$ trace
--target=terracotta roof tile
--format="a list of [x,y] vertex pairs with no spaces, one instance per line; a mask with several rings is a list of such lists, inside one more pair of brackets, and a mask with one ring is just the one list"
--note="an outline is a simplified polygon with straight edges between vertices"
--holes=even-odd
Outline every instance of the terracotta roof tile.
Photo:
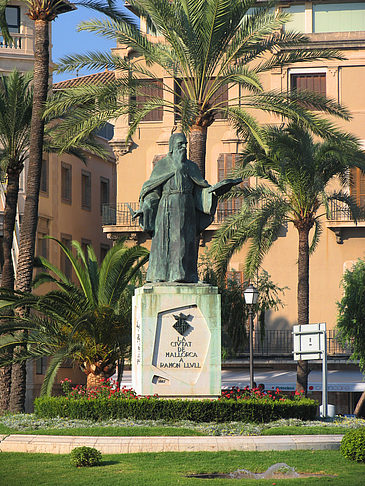
[[53,90],[58,90],[71,88],[89,84],[100,84],[112,81],[115,79],[114,71],[104,71],[104,72],[83,76],[78,77],[63,81],[58,82],[53,84]]

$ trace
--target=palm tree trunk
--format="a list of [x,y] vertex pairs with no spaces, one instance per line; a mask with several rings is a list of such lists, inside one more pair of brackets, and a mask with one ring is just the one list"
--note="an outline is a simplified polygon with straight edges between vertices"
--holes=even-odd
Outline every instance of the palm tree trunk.
[[200,170],[203,177],[205,177],[205,165],[206,153],[207,131],[207,126],[203,127],[198,125],[193,125],[190,132],[189,139],[189,159],[196,163]]
[[354,411],[355,416],[359,418],[364,418],[365,416],[365,390],[360,397],[360,398],[358,401]]
[[88,390],[100,388],[105,382],[109,376],[102,373],[96,374],[95,374],[91,372],[87,375],[87,388]]
[[4,264],[2,273],[1,286],[4,288],[13,290],[14,286],[14,272],[12,256],[12,251],[14,231],[18,199],[19,187],[19,170],[8,169],[8,178],[4,216],[4,227],[3,231],[4,235],[3,240],[3,246]]
[[[8,178],[5,207],[4,210],[3,245],[4,263],[2,273],[2,278],[1,283],[2,287],[12,290],[14,287],[14,271],[12,257],[12,248],[18,198],[19,186],[19,171],[8,168]],[[0,369],[0,413],[9,410],[10,401],[11,385],[12,366],[8,365]],[[11,351],[7,354],[11,355]]]
[[[43,147],[44,123],[42,116],[43,108],[47,98],[49,75],[49,22],[44,20],[35,20],[35,53],[33,82],[34,86],[33,105],[30,134],[29,161],[23,221],[21,227],[19,253],[16,282],[16,289],[27,292],[31,291],[31,285],[33,269],[38,212],[40,181]],[[24,410],[26,383],[26,363],[13,365],[10,407],[12,411],[19,412]]]
[[[309,323],[309,247],[308,238],[311,225],[306,222],[301,221],[297,228],[299,236],[298,259],[298,283],[297,296],[298,318],[298,325],[305,325]],[[299,360],[297,364],[297,374],[296,391],[307,393],[308,376],[309,372],[308,361],[304,360]]]
[[9,410],[10,401],[11,383],[11,379],[12,369],[11,365],[0,368],[0,415]]

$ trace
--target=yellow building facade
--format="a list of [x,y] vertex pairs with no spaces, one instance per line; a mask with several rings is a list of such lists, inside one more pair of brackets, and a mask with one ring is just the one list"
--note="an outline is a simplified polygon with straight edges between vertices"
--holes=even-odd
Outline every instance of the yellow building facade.
[[[335,121],[338,126],[355,135],[365,143],[365,92],[363,88],[365,80],[365,2],[281,2],[278,8],[284,9],[292,14],[292,21],[285,27],[307,33],[311,47],[339,49],[346,60],[316,61],[277,68],[261,77],[265,89],[285,91],[294,87],[313,90],[322,93],[346,106],[353,114],[350,122]],[[125,202],[136,207],[141,186],[149,177],[155,161],[168,151],[168,140],[176,120],[172,113],[160,112],[153,120],[143,121],[132,138],[133,142],[125,143],[129,124],[125,118],[116,121],[114,138],[111,142],[117,160],[117,203],[116,212],[109,215],[103,230],[112,238],[125,233],[134,241],[149,245],[149,241],[136,222],[131,221]],[[333,329],[336,321],[336,303],[341,297],[340,283],[344,270],[350,267],[357,258],[364,256],[365,222],[360,222],[356,225],[342,208],[334,208],[332,219],[325,222],[325,229],[318,248],[310,260],[310,322],[327,322],[328,329]],[[298,239],[296,230],[289,225],[282,233],[265,259],[263,266],[280,287],[289,287],[284,296],[285,308],[271,313],[268,323],[268,329],[289,329],[296,324],[297,316],[296,300]],[[223,177],[243,145],[225,119],[215,121],[208,131],[206,163],[206,178],[212,185]],[[207,245],[224,216],[235,208],[226,208],[217,213],[216,220],[201,238],[201,245]],[[356,174],[354,187],[348,188],[357,198],[359,203],[363,203],[364,180],[360,174]],[[230,270],[243,271],[244,255],[243,251],[231,257]],[[259,112],[253,113],[261,123],[281,123],[278,119]],[[133,56],[133,52],[117,45],[114,54]],[[166,77],[166,73],[156,71],[156,76],[173,87],[173,79]],[[231,88],[228,95],[228,100],[238,95],[237,88]],[[253,186],[257,181],[252,179],[248,182]],[[141,19],[141,30],[146,29]]]

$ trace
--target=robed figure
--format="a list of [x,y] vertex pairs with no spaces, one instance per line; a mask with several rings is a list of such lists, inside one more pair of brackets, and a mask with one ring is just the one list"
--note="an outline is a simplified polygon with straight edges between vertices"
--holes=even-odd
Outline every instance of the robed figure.
[[152,236],[152,241],[147,278],[147,282],[182,282],[193,283],[198,282],[197,264],[199,241],[199,234],[212,223],[217,205],[217,196],[226,192],[234,185],[242,180],[227,180],[212,186],[203,178],[197,165],[188,159],[186,150],[187,142],[183,133],[175,133],[170,137],[169,146],[169,152],[166,157],[157,162],[149,179],[143,185],[140,195],[140,210],[134,215],[140,217],[140,224],[143,229]]

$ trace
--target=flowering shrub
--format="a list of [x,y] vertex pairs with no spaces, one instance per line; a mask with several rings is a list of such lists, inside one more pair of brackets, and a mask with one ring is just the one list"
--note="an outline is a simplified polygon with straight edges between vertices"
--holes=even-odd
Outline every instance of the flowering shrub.
[[[100,387],[88,389],[85,385],[77,385],[73,387],[70,379],[66,378],[61,381],[61,387],[66,398],[75,400],[78,399],[85,398],[89,400],[100,398],[115,399],[131,399],[135,400],[141,398],[133,389],[124,387],[120,388],[117,382],[111,379],[102,379]],[[148,396],[142,398],[147,399],[152,398],[149,396]],[[157,393],[153,397],[157,399]]]
[[296,391],[292,392],[290,396],[284,394],[277,388],[274,390],[266,390],[259,386],[251,389],[247,385],[245,388],[233,387],[227,390],[222,390],[221,397],[217,400],[237,400],[235,401],[244,400],[263,400],[282,401],[293,400],[297,401],[302,399],[304,394]]

